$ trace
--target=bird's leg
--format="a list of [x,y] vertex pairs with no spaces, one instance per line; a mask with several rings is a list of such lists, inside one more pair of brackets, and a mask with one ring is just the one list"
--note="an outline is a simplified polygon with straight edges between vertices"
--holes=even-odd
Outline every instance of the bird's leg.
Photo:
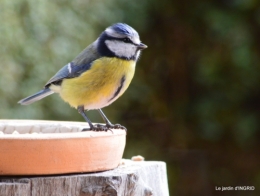
[[84,111],[84,106],[78,106],[77,111],[78,109],[78,111],[88,123],[90,128],[85,128],[81,131],[94,130],[94,126],[90,120],[89,120]]
[[104,126],[99,126],[101,125],[94,126],[90,120],[89,120],[84,111],[84,106],[79,106],[77,109],[78,111],[83,117],[87,122],[88,123],[90,128],[85,128],[81,131],[108,131],[109,128],[108,128]]
[[126,131],[128,130],[123,126],[119,124],[112,124],[105,115],[101,109],[98,109],[99,112],[106,124],[106,127],[110,129],[123,129]]

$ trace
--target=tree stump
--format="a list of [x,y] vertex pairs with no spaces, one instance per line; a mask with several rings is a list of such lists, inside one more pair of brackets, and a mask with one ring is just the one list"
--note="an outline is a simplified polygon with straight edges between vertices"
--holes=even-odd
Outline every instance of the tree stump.
[[3,196],[151,196],[149,195],[158,196],[169,196],[167,178],[166,169],[166,165],[164,162],[152,161],[140,161],[122,160],[122,164],[118,167],[116,169],[103,172],[80,174],[72,174],[56,176],[24,176],[16,177],[10,176],[0,177],[0,195]]

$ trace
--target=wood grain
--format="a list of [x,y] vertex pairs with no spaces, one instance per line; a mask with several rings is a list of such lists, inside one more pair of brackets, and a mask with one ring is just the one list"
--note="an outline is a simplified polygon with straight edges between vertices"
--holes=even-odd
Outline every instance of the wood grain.
[[56,176],[12,177],[0,177],[0,195],[3,196],[73,196],[151,196],[149,195],[158,196],[169,196],[167,178],[166,169],[166,165],[164,162],[146,161],[141,161],[137,162],[129,160],[123,160],[123,164],[113,170],[97,173],[79,174]]

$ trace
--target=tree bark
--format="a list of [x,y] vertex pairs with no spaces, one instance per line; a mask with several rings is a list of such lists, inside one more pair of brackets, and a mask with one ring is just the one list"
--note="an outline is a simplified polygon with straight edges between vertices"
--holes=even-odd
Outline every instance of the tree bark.
[[150,161],[138,161],[123,160],[121,165],[115,169],[103,172],[83,174],[72,174],[57,176],[53,176],[13,177],[9,176],[0,178],[0,195],[3,196],[151,196],[149,195],[158,196],[169,196],[167,178],[166,169],[166,165],[164,162]]

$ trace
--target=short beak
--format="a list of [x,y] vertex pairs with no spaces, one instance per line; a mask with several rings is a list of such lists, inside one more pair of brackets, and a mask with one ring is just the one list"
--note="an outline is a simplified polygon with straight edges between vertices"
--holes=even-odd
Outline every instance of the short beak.
[[147,48],[148,46],[142,43],[141,42],[138,46],[138,49],[142,50]]

